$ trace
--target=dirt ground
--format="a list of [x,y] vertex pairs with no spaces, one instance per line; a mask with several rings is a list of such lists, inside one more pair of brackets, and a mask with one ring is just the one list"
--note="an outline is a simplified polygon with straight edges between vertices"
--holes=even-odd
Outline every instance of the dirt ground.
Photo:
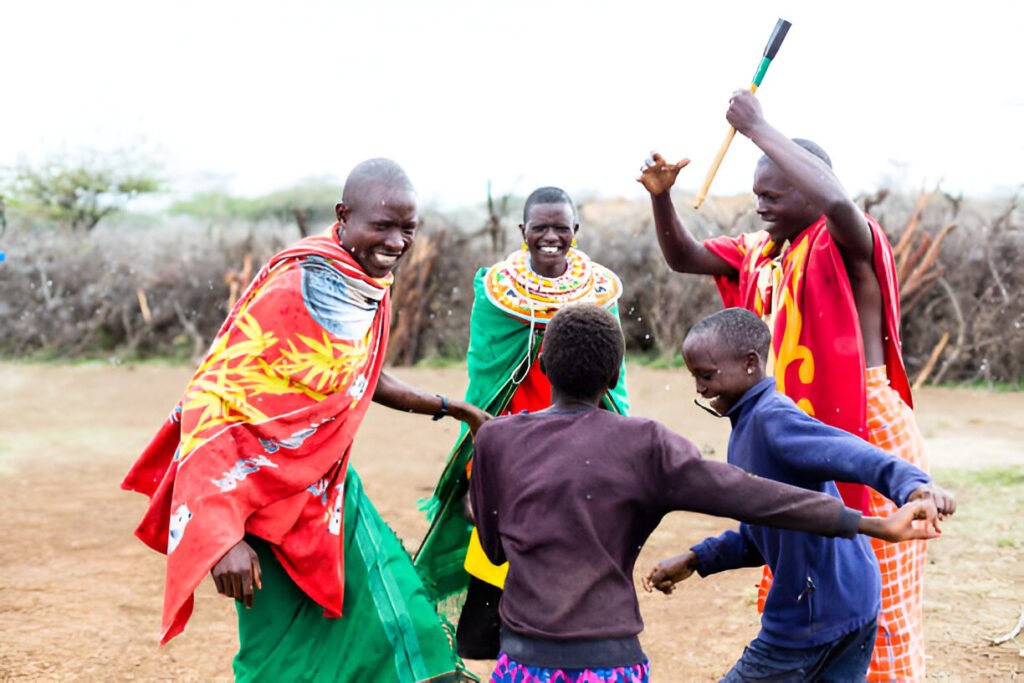
[[[185,367],[43,366],[0,363],[0,680],[222,680],[230,678],[230,660],[237,645],[233,608],[207,581],[198,591],[196,610],[185,633],[163,649],[157,646],[164,560],[132,537],[132,531],[146,506],[143,496],[119,491],[119,481],[171,407],[191,373]],[[1024,395],[928,388],[918,396],[918,414],[937,478],[958,494],[961,512],[945,526],[945,537],[931,544],[925,602],[930,680],[1006,680],[1024,678],[1024,637],[995,648],[987,640],[1012,629],[1024,604],[1024,544],[1020,487],[1003,488],[985,472],[1024,464]],[[672,596],[639,594],[647,630],[641,635],[656,681],[712,681],[724,673],[758,629],[753,599],[758,570],[745,570],[688,582]],[[414,503],[431,490],[456,431],[455,423],[395,413],[374,405],[357,440],[353,460],[382,515],[412,547],[426,529]],[[711,458],[723,458],[728,425],[708,417],[691,404],[692,384],[683,371],[631,367],[628,381],[636,413],[657,418],[690,438]],[[679,513],[669,516],[651,538],[638,563],[638,574],[654,562],[730,525],[724,520]],[[463,368],[396,370],[396,376],[431,390],[459,396],[464,386]],[[489,673],[486,662],[469,663],[476,673]]]

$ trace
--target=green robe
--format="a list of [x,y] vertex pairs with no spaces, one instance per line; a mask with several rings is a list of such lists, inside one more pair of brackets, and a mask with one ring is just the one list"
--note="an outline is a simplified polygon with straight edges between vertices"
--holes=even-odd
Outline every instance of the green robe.
[[[467,357],[469,381],[464,400],[497,417],[505,410],[538,354],[545,328],[541,323],[532,329],[529,323],[506,314],[490,302],[485,292],[484,277],[488,269],[481,268],[474,279],[474,302],[471,317],[470,341]],[[413,562],[438,604],[464,593],[471,577],[463,567],[472,527],[463,514],[463,501],[468,489],[466,468],[473,451],[472,438],[464,424],[433,494],[423,505],[432,524]],[[625,415],[629,407],[625,386],[625,366],[623,362],[618,385],[603,398],[603,408]],[[608,309],[618,317],[617,305],[613,304]]]
[[232,665],[236,682],[254,681],[396,683],[450,683],[480,680],[465,670],[453,647],[453,629],[442,621],[400,541],[381,518],[365,494],[355,470],[349,466],[345,482],[344,507],[345,592],[342,618],[326,618],[322,607],[312,600],[292,581],[266,541],[249,535],[246,539],[259,555],[263,588],[256,591],[251,610],[236,601],[240,647]]

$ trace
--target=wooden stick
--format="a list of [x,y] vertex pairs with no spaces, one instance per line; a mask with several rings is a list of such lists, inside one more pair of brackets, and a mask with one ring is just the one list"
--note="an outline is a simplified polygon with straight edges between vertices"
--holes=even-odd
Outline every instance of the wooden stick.
[[[775,26],[763,53],[762,59],[752,80],[750,91],[754,94],[760,85],[770,63],[777,53],[791,25],[788,21],[780,18]],[[703,185],[695,200],[694,208],[698,210],[705,200],[713,180],[736,133],[735,127],[730,126],[729,131],[714,160]]]
[[949,332],[945,332],[939,342],[933,350],[926,364],[912,386],[912,391],[917,392],[924,384],[937,362],[941,354],[949,340],[950,336]]
[[145,292],[142,288],[137,288],[137,297],[141,313],[145,323],[150,324],[152,323],[152,315],[150,310]]
[[723,160],[726,153],[737,131],[734,127],[730,126],[727,135],[720,148],[713,162],[702,187],[697,196],[694,203],[694,208],[699,209],[705,200],[711,185]]
[[1021,615],[1016,626],[1009,632],[1005,635],[990,639],[992,645],[999,645],[1014,639],[1024,628],[1024,610],[1022,610]]

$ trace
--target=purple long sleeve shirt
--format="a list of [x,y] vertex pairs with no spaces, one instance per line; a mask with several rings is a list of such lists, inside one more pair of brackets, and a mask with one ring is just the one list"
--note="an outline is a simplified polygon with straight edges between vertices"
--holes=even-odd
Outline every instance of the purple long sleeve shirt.
[[470,492],[482,548],[493,563],[511,563],[499,612],[505,626],[527,637],[555,639],[588,639],[617,638],[639,634],[643,627],[633,582],[633,566],[644,543],[666,513],[676,510],[687,510],[834,536],[854,536],[861,516],[832,497],[759,478],[727,464],[703,460],[693,444],[654,421],[594,409],[575,413],[526,413],[494,419],[483,426],[477,434]]

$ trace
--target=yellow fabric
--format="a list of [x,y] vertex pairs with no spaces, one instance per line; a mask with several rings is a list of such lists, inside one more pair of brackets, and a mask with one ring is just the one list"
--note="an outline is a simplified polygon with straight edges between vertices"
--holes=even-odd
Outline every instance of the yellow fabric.
[[467,552],[464,567],[469,574],[496,587],[503,589],[508,571],[508,562],[499,566],[492,564],[487,558],[482,548],[475,526],[472,530]]

